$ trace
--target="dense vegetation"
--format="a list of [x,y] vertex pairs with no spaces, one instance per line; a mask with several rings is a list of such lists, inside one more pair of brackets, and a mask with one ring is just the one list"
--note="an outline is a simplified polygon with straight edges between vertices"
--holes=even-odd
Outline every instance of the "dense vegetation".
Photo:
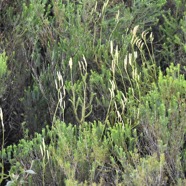
[[186,59],[186,7],[185,0],[90,0],[13,0],[0,0],[0,7],[0,140],[0,185],[27,185],[31,186],[52,185],[125,185],[129,186],[186,185]]

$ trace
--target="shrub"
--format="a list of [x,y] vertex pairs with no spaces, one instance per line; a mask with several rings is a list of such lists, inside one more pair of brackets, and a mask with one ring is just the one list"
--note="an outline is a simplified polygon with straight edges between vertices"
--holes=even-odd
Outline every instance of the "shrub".
[[[165,77],[160,70],[157,84],[152,83],[152,89],[145,95],[140,98],[139,110],[139,117],[136,122],[138,126],[134,126],[130,117],[127,123],[115,123],[113,126],[108,123],[106,125],[100,122],[88,123],[85,122],[78,126],[68,125],[63,122],[56,120],[51,129],[47,128],[40,134],[36,134],[32,140],[23,140],[16,146],[10,146],[3,154],[3,159],[8,158],[11,164],[10,175],[11,180],[15,182],[15,176],[17,181],[27,181],[30,185],[37,184],[67,184],[74,183],[78,184],[89,185],[94,183],[103,185],[107,183],[130,185],[155,185],[184,183],[185,164],[183,160],[185,156],[184,138],[185,134],[185,91],[186,85],[184,76],[180,74],[180,66],[174,67],[173,65],[167,70],[167,74]],[[135,105],[128,105],[134,109]]]
[[[0,22],[3,26],[0,47],[7,52],[0,55],[0,76],[2,87],[0,94],[3,111],[1,136],[3,143],[1,149],[1,169],[2,175],[0,179],[1,185],[7,179],[9,179],[8,185],[92,185],[168,185],[172,184],[183,185],[185,181],[185,121],[185,70],[184,57],[185,45],[184,41],[185,21],[184,13],[180,13],[181,1],[159,1],[137,1],[125,3],[118,1],[63,1],[57,2],[53,1],[35,0],[26,1],[22,0],[14,4],[7,1],[0,4],[6,7],[3,12]],[[9,173],[5,168],[7,162],[10,166]],[[180,32],[175,32],[176,28],[180,28]],[[161,52],[158,44],[162,44]],[[21,136],[25,137],[18,142]],[[172,9],[172,4],[176,9]]]
[[1,84],[0,85],[1,89],[0,87],[0,98],[2,98],[2,96],[6,89],[5,82],[5,78],[8,70],[7,67],[7,57],[5,52],[4,51],[1,55],[0,53],[0,80]]

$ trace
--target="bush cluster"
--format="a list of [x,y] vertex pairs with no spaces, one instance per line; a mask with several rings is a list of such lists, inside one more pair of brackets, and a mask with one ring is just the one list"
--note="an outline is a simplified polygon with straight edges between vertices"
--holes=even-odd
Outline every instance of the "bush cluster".
[[80,0],[76,1],[64,0],[60,1],[48,0],[21,0],[17,1],[4,0],[0,2],[0,91],[0,137],[1,141],[0,155],[0,185],[7,185],[116,185],[186,185],[186,146],[185,142],[186,132],[186,81],[185,77],[186,71],[186,8],[183,0],[139,0],[135,1],[109,0]]

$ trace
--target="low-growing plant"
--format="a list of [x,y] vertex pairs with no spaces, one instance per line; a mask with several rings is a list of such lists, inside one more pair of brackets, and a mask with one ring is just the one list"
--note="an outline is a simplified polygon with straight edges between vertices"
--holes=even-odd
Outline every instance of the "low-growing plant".
[[[4,28],[0,45],[7,52],[0,55],[0,71],[2,106],[4,113],[1,117],[1,166],[0,184],[4,183],[6,178],[7,185],[144,185],[184,185],[186,168],[185,159],[186,155],[185,144],[185,90],[186,86],[184,74],[185,26],[185,15],[179,12],[181,5],[181,1],[175,1],[176,9],[169,13],[165,9],[170,6],[165,0],[124,2],[103,0],[98,2],[94,0],[72,1],[50,1],[22,0],[14,4],[7,1],[0,23]],[[24,138],[15,144],[10,146],[6,141],[7,136],[15,142],[19,133],[25,133]],[[152,33],[151,29],[145,30],[152,26],[152,32],[159,23],[158,18],[163,21],[157,33]],[[157,45],[163,41],[161,54]],[[6,161],[10,165],[10,169],[5,171]],[[180,28],[180,32],[175,32],[176,28]],[[8,71],[10,71],[10,76],[6,77]],[[162,41],[159,37],[165,35]],[[17,132],[12,136],[12,130]],[[165,66],[169,67],[165,72]]]
[[7,64],[7,56],[5,52],[4,51],[1,55],[0,53],[0,88],[1,86],[0,91],[0,98],[2,98],[2,96],[6,89],[5,82],[6,76],[4,75],[6,75],[8,71]]
[[155,152],[159,155],[163,153],[165,154],[165,159],[166,163],[165,170],[166,168],[168,178],[174,183],[176,183],[178,178],[182,178],[185,171],[186,170],[182,170],[182,166],[183,166],[181,161],[182,157],[181,149],[185,148],[184,147],[185,125],[185,109],[186,105],[185,98],[185,91],[186,85],[185,81],[184,76],[180,74],[180,67],[179,65],[175,67],[172,65],[167,71],[167,75],[163,76],[162,72],[160,72],[158,81],[158,85],[154,84],[154,88],[142,99],[141,105],[139,110],[140,112],[140,125],[143,131],[143,142],[141,150],[149,154],[154,154]]

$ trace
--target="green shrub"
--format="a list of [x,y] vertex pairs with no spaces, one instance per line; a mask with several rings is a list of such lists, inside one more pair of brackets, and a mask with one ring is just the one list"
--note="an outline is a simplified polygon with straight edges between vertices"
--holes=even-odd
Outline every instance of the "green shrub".
[[[106,1],[84,0],[80,2],[72,1],[48,2],[44,0],[37,1],[33,0],[27,1],[23,0],[13,4],[7,1],[0,23],[4,28],[0,45],[7,52],[0,55],[0,76],[2,91],[0,89],[0,96],[3,101],[2,106],[4,113],[4,119],[1,118],[2,126],[1,134],[3,143],[1,150],[1,164],[2,174],[0,181],[9,178],[9,185],[105,185],[109,184],[118,185],[182,185],[185,181],[186,164],[184,160],[186,156],[184,139],[185,135],[185,76],[185,64],[184,60],[185,52],[185,10],[180,1],[132,1],[125,3],[118,1]],[[15,145],[7,146],[6,138],[18,139],[21,132],[25,132],[24,138]],[[4,171],[5,162],[9,162],[10,166],[9,173]],[[150,27],[154,30],[158,25],[158,33],[152,33]],[[171,8],[169,2],[174,2],[175,10]],[[161,54],[158,46],[162,43]],[[178,10],[183,9],[183,14]],[[165,72],[165,66],[169,67]],[[33,134],[38,131],[41,134]],[[174,65],[170,65],[172,61]]]
[[1,55],[0,53],[0,88],[1,86],[0,91],[0,98],[1,98],[6,89],[5,84],[5,75],[6,75],[8,70],[7,67],[7,57],[5,52],[4,51]]
[[[62,74],[65,83],[70,85],[71,79],[71,74],[68,65],[70,57],[73,61],[73,81],[78,82],[81,78],[81,73],[78,69],[79,61],[83,61],[83,56],[85,56],[87,63],[87,73],[98,74],[110,79],[109,70],[113,60],[117,61],[115,72],[115,80],[120,91],[125,92],[129,85],[127,74],[123,69],[123,60],[127,54],[132,52],[130,43],[131,37],[130,33],[135,25],[140,25],[140,32],[145,27],[149,27],[156,22],[157,17],[161,15],[161,9],[165,2],[161,0],[157,2],[137,1],[128,7],[126,3],[120,2],[102,1],[98,2],[94,0],[90,1],[84,0],[80,3],[69,1],[54,2],[54,1],[49,2],[42,0],[38,1],[32,0],[27,2],[23,0],[14,5],[8,2],[5,7],[2,21],[6,32],[3,33],[9,40],[2,39],[2,45],[6,48],[10,63],[11,79],[8,84],[10,88],[10,95],[14,93],[15,97],[12,101],[12,105],[20,105],[20,108],[13,108],[11,112],[22,112],[23,118],[18,118],[22,122],[26,122],[31,132],[38,131],[47,123],[52,123],[54,115],[62,120],[60,110],[56,110],[56,106],[58,102],[58,96],[54,82],[58,71]],[[93,99],[91,103],[105,114],[101,115],[95,108],[88,109],[86,113],[89,113],[91,109],[93,113],[86,117],[87,121],[92,121],[96,118],[100,118],[103,121],[108,117],[108,103],[103,104],[104,100],[99,100],[97,96],[97,100]],[[63,118],[66,122],[77,123],[77,116],[69,117],[74,109],[69,99],[67,95],[64,99],[67,106]],[[91,76],[92,85],[87,86],[87,96],[93,89],[97,95],[107,92],[105,96],[109,99],[108,90],[102,82],[103,92],[92,86],[96,80],[94,75]],[[14,41],[11,45],[10,49],[9,45],[10,36]],[[41,110],[46,110],[46,116]],[[8,30],[8,24],[11,25]],[[111,48],[111,42],[113,47]]]
[[186,9],[184,5],[184,2],[179,0],[173,0],[171,1],[167,1],[165,5],[163,6],[164,12],[163,10],[162,15],[159,19],[159,23],[156,26],[155,31],[157,36],[159,40],[155,43],[155,48],[158,50],[155,50],[155,56],[157,56],[157,64],[160,65],[164,72],[166,69],[166,67],[170,66],[172,62],[176,65],[181,63],[181,69],[182,73],[186,73],[184,68],[185,64],[185,41],[185,15]]
[[184,149],[185,123],[185,106],[186,108],[185,99],[185,94],[186,82],[183,75],[180,74],[180,66],[175,67],[172,65],[167,71],[167,75],[163,77],[162,72],[160,72],[158,82],[158,86],[154,85],[154,87],[142,100],[140,107],[140,125],[143,132],[143,142],[141,150],[148,154],[154,154],[155,152],[160,155],[160,154],[164,153],[165,155],[166,164],[165,168],[167,172],[167,176],[171,179],[171,182],[176,183],[177,179],[181,177],[182,179],[184,171],[186,170],[182,170],[183,166],[181,161],[182,157],[182,149]]

